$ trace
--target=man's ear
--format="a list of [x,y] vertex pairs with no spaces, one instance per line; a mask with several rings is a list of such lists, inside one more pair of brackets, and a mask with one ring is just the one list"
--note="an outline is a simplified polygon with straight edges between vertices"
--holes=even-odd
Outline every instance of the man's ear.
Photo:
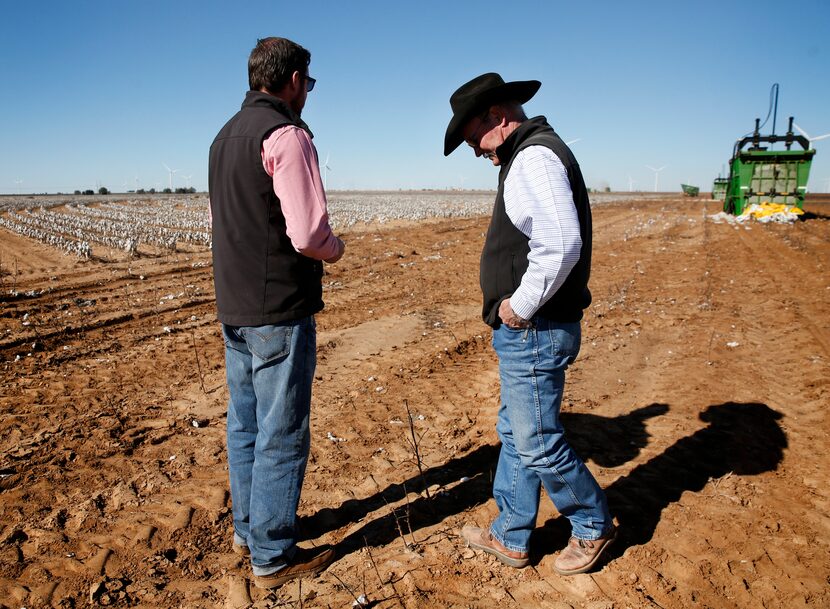
[[505,127],[509,121],[508,120],[508,116],[503,106],[497,104],[491,107],[490,112],[494,119],[494,123],[498,126]]
[[303,85],[304,75],[298,71],[294,71],[291,78],[291,83],[292,89],[296,91],[300,89]]

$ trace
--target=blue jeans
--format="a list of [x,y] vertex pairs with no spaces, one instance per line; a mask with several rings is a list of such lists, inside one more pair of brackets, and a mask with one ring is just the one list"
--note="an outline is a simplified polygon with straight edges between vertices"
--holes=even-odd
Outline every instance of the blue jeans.
[[540,500],[540,489],[542,485],[559,512],[570,520],[573,536],[591,541],[602,536],[613,526],[605,495],[588,469],[566,441],[559,415],[565,380],[565,370],[576,358],[580,348],[581,331],[579,323],[558,323],[536,317],[533,328],[513,329],[503,324],[493,332],[493,346],[498,356],[501,387],[501,404],[498,417],[497,430],[502,443],[493,489],[494,496],[500,513],[491,526],[492,535],[510,550],[524,552],[528,550],[530,534],[535,526]]
[[233,512],[235,543],[248,545],[254,574],[260,576],[271,574],[286,566],[296,550],[296,514],[310,447],[309,420],[312,382],[316,364],[316,326],[313,316],[298,320],[256,327],[222,326],[225,344],[227,381],[230,395],[227,420],[227,449]]

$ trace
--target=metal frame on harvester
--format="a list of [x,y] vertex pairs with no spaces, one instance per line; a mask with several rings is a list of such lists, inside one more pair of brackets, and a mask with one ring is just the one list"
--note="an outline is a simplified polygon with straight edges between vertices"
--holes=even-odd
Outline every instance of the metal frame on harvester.
[[729,178],[724,178],[720,177],[714,179],[713,183],[712,194],[712,199],[719,200],[725,200],[726,196],[727,189],[729,182]]
[[[760,119],[756,119],[754,133],[736,141],[730,165],[730,170],[723,207],[725,212],[736,215],[742,214],[745,208],[753,204],[772,203],[791,205],[802,209],[805,196],[811,163],[815,150],[810,148],[810,142],[805,136],[793,134],[793,117],[789,117],[789,129],[785,135],[760,135],[759,130]],[[785,150],[772,150],[761,144],[774,144],[780,142],[785,144]],[[803,150],[792,149],[793,144],[799,144]]]

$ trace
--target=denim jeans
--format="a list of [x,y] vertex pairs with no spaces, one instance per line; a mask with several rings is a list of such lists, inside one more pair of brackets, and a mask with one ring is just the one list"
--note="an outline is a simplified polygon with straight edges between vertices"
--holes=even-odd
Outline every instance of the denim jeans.
[[225,344],[227,382],[230,395],[227,420],[227,441],[229,474],[232,499],[235,543],[249,546],[254,575],[268,575],[286,566],[296,550],[296,514],[310,447],[309,420],[312,382],[316,364],[316,326],[313,316],[298,320],[256,327],[222,326]]
[[532,328],[512,329],[503,324],[493,332],[493,346],[498,356],[501,387],[501,400],[497,428],[502,444],[494,482],[493,492],[500,513],[491,526],[491,532],[504,546],[515,551],[527,551],[531,532],[535,526],[540,500],[540,489],[542,485],[559,512],[570,520],[573,536],[591,541],[602,536],[613,526],[605,495],[588,469],[566,441],[559,415],[565,380],[565,370],[576,358],[580,348],[581,332],[580,323],[559,323],[536,317]]

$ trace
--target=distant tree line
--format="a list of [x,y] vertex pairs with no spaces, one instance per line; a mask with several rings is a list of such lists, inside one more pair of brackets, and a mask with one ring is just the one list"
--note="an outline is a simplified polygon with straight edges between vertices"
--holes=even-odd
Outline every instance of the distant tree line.
[[[92,189],[82,190],[75,190],[74,193],[76,195],[93,195],[97,192]],[[110,191],[105,187],[99,187],[97,194],[105,195],[110,194]]]
[[[198,191],[193,187],[184,188],[180,187],[173,190],[166,188],[159,192],[166,194],[193,194]],[[137,194],[156,194],[156,188],[151,188],[147,190],[141,189],[133,190],[127,192],[134,192]],[[74,195],[93,195],[97,192],[91,189],[85,190],[75,190]],[[97,194],[104,195],[113,194],[105,186],[98,189]]]

